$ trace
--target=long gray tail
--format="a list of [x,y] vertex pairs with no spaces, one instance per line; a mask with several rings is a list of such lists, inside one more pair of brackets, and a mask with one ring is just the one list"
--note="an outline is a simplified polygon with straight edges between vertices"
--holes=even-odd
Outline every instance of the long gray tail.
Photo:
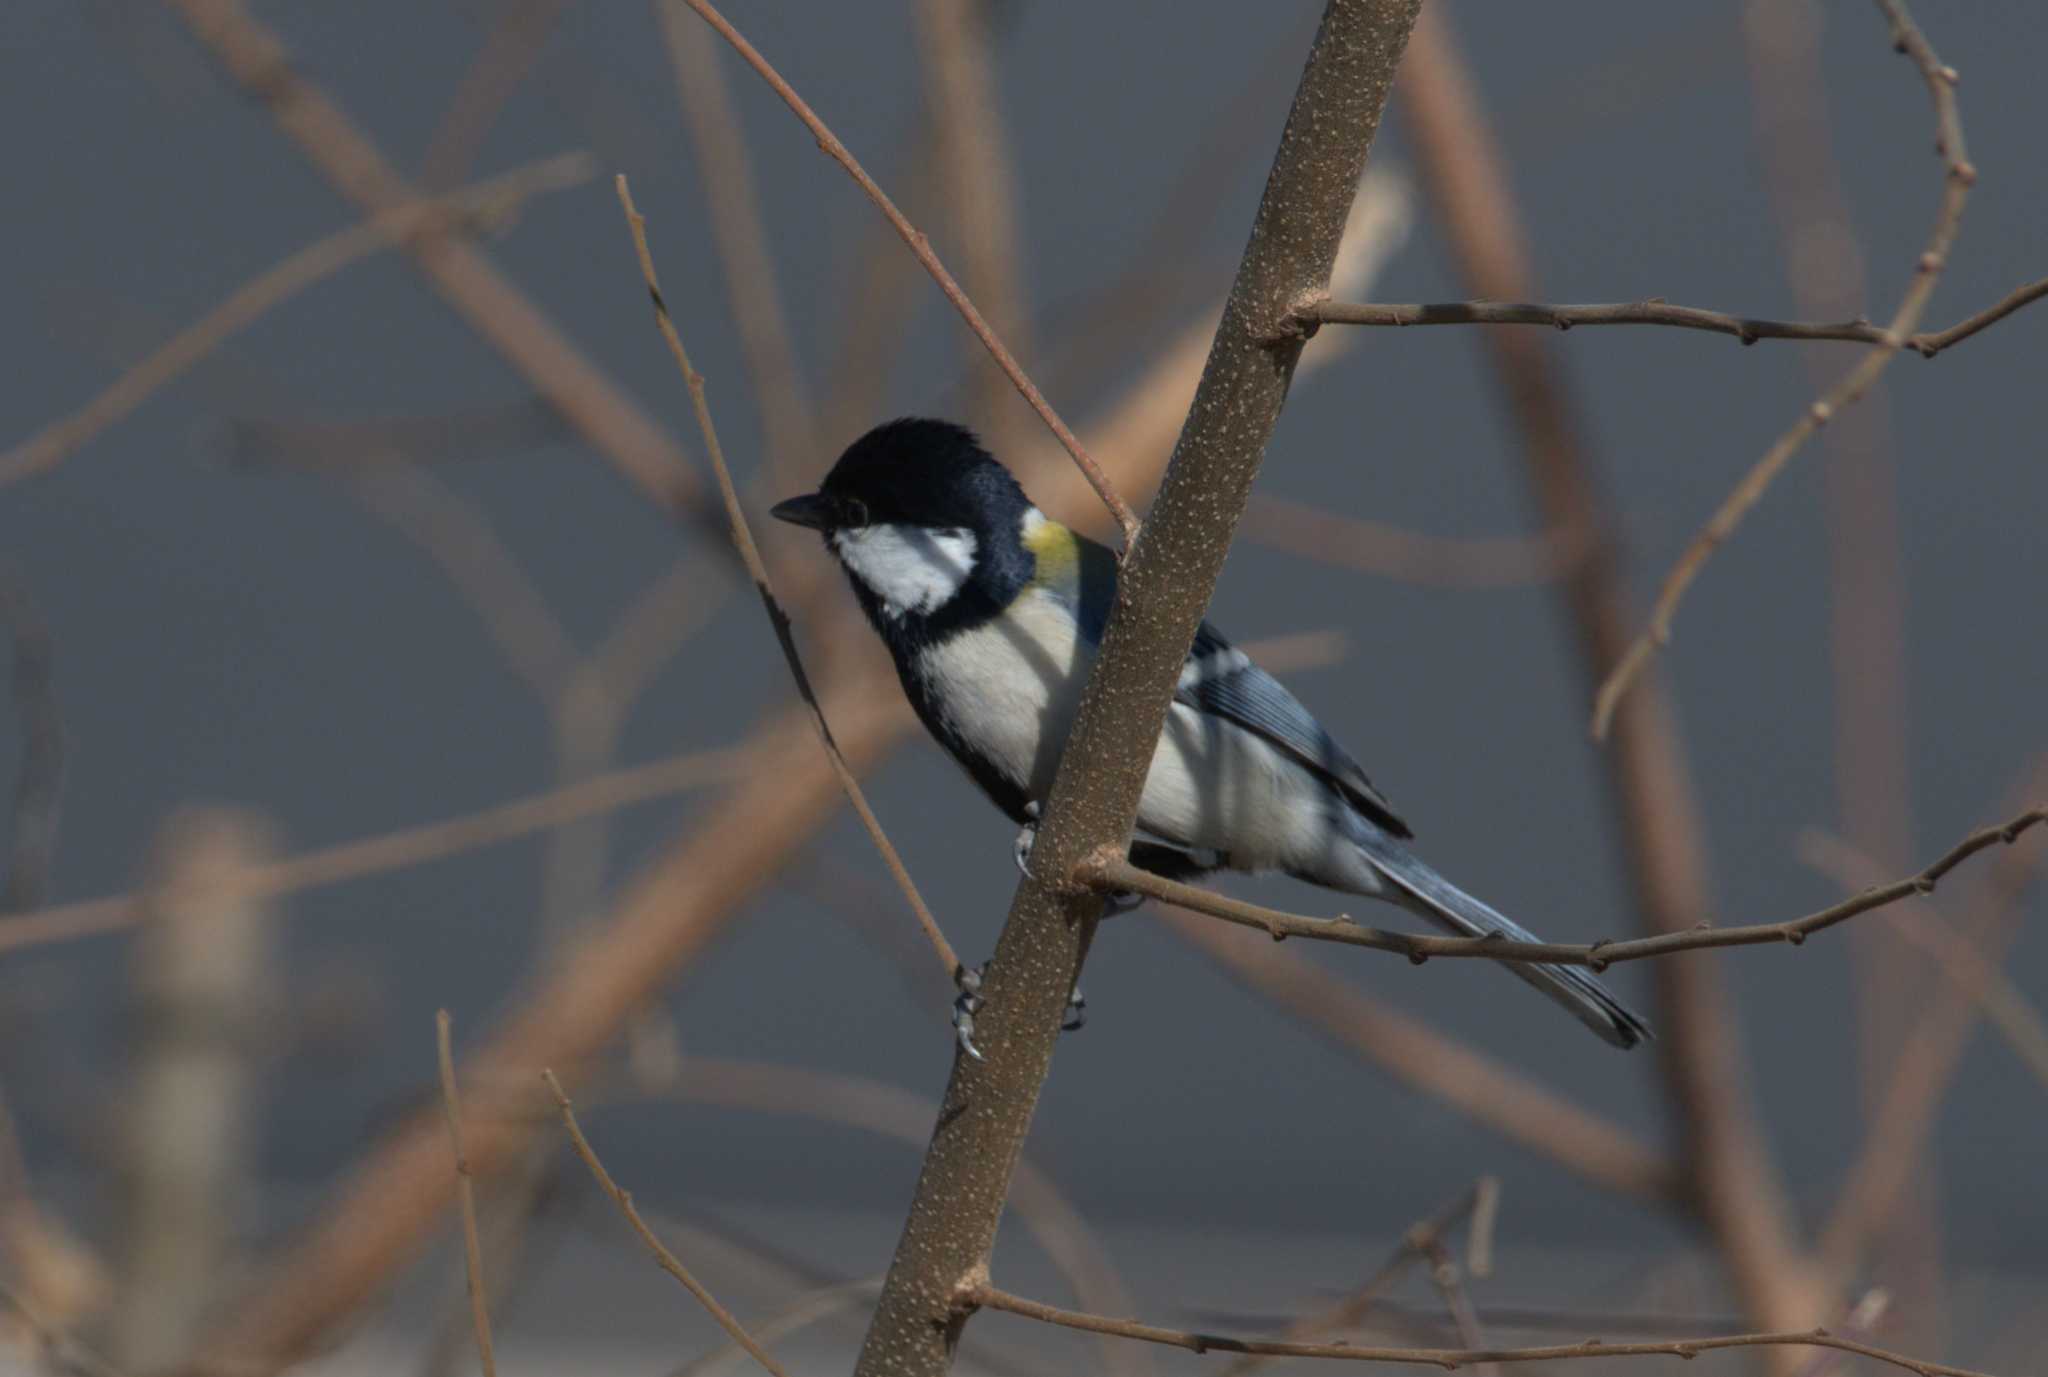
[[[1367,837],[1359,841],[1374,870],[1392,885],[1385,895],[1455,934],[1472,937],[1499,935],[1518,941],[1539,941],[1535,936],[1483,902],[1463,892],[1389,838]],[[1626,1049],[1653,1035],[1648,1025],[1583,968],[1513,961],[1499,963],[1518,977],[1556,1001],[1611,1045]]]

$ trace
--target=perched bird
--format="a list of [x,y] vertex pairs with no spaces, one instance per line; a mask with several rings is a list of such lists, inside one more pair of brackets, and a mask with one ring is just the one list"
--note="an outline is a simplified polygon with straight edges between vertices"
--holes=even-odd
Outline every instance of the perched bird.
[[[1045,516],[970,431],[946,421],[910,418],[886,422],[851,444],[815,492],[775,505],[776,518],[820,531],[873,627],[890,651],[908,699],[922,723],[1003,811],[1029,831],[1047,794],[1113,602],[1115,554]],[[1526,930],[1445,880],[1402,845],[1412,834],[1364,772],[1290,692],[1204,622],[1191,646],[1143,791],[1135,823],[1159,843],[1134,843],[1134,862],[1181,879],[1215,869],[1276,870],[1330,889],[1394,902],[1457,934],[1536,941]],[[1606,1041],[1627,1049],[1649,1034],[1646,1024],[1581,968],[1507,961],[1506,968],[1567,1008]]]

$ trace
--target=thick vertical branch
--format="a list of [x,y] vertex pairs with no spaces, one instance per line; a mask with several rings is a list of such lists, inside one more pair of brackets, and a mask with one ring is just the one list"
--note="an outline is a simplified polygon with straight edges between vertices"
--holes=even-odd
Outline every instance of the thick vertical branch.
[[[1692,1199],[1720,1245],[1746,1307],[1761,1328],[1795,1328],[1813,1321],[1787,1207],[1743,1086],[1742,1056],[1729,996],[1715,966],[1684,956],[1657,964],[1662,1059],[1682,1137]],[[1472,295],[1505,300],[1531,299],[1535,288],[1504,166],[1450,32],[1433,15],[1419,26],[1402,90],[1420,168]],[[1533,489],[1547,528],[1564,532],[1581,557],[1561,586],[1588,675],[1597,679],[1628,644],[1628,621],[1609,518],[1580,442],[1568,395],[1540,336],[1493,330],[1482,337],[1519,426]],[[1658,931],[1685,931],[1710,917],[1703,832],[1671,706],[1652,680],[1623,701],[1611,750],[1604,753],[1615,814],[1624,834],[1634,894],[1647,924]]]
[[1020,886],[982,986],[986,1007],[976,1023],[984,1060],[958,1056],[901,1239],[859,1361],[857,1377],[915,1377],[946,1372],[964,1315],[959,1305],[984,1276],[1008,1189],[1100,903],[1068,878],[1093,851],[1124,847],[1175,683],[1220,571],[1301,351],[1302,335],[1283,328],[1293,307],[1326,291],[1348,210],[1420,0],[1331,0],[1314,42],[1205,371],[1152,517],[1124,560],[1116,607],[1059,768],[1028,876]]

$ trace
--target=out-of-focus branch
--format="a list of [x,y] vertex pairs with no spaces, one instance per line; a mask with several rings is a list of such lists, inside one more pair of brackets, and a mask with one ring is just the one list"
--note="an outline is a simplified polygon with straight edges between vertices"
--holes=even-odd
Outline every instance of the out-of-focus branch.
[[742,1346],[762,1367],[777,1377],[790,1377],[784,1368],[749,1334],[734,1315],[715,1298],[659,1239],[640,1216],[630,1193],[619,1186],[605,1168],[578,1125],[571,1102],[551,1070],[542,1074],[558,1105],[562,1120],[576,1152],[602,1190],[614,1203],[664,1271],[676,1279],[734,1341]]
[[[573,785],[500,804],[467,815],[327,847],[255,866],[238,880],[251,898],[265,899],[383,873],[510,841],[587,817],[690,790],[743,774],[755,758],[747,746],[718,751],[689,753],[601,775]],[[44,909],[0,920],[0,955],[27,947],[74,940],[134,926],[146,916],[144,895],[125,894]]]
[[[1658,962],[1659,1051],[1683,1149],[1686,1197],[1719,1242],[1745,1310],[1759,1329],[1797,1328],[1821,1314],[1810,1302],[1790,1210],[1748,1099],[1735,1011],[1713,964],[1693,960]],[[1403,87],[1411,143],[1469,293],[1495,299],[1529,299],[1538,295],[1507,168],[1441,11],[1432,8],[1419,28]],[[1540,335],[1490,330],[1481,336],[1520,436],[1530,483],[1547,529],[1570,532],[1581,557],[1560,585],[1589,681],[1606,672],[1627,642],[1630,617],[1608,512],[1566,387]],[[1664,934],[1688,932],[1711,916],[1702,826],[1673,709],[1653,681],[1626,702],[1604,762],[1637,908],[1649,928]]]
[[483,1263],[471,1169],[464,1143],[460,1100],[451,1047],[451,1018],[446,1008],[436,1014],[437,1060],[443,1108],[452,1150],[464,1252],[465,1284],[479,1360],[484,1377],[497,1377],[489,1312],[489,1294],[484,1282]]
[[1303,337],[1282,327],[1295,301],[1326,291],[1350,206],[1420,0],[1331,0],[1310,53],[1204,373],[1148,528],[1128,548],[1118,582],[1118,598],[1059,763],[1033,853],[984,977],[977,1035],[984,1057],[955,1056],[945,1101],[856,1373],[861,1377],[932,1377],[948,1370],[962,1319],[951,1306],[955,1291],[985,1274],[1008,1186],[1101,905],[1096,896],[1071,885],[1073,868],[1100,849],[1123,852],[1175,683],[1213,590],[1300,355]]
[[911,908],[943,968],[955,978],[965,969],[868,803],[837,742],[795,644],[788,619],[772,587],[770,576],[753,539],[709,411],[703,377],[693,368],[660,288],[642,217],[633,204],[626,178],[620,174],[615,183],[659,329],[684,377],[730,525],[731,537],[753,582],[800,697],[812,713],[822,746],[842,789]]
[[[1017,190],[1001,116],[999,88],[991,52],[992,8],[981,0],[918,0],[913,12],[925,79],[926,118],[937,144],[936,162],[954,242],[962,259],[965,281],[996,332],[1014,354],[1029,357],[1028,312],[1022,281],[1023,254],[1017,218]],[[1013,427],[1004,424],[1008,389],[1000,377],[979,372],[981,398],[974,411],[995,433],[997,453],[1010,453]]]
[[1937,213],[1911,280],[1880,341],[1836,385],[1818,398],[1754,465],[1692,541],[1665,578],[1646,629],[1630,645],[1596,693],[1592,727],[1595,738],[1605,738],[1616,705],[1659,647],[1667,642],[1679,602],[1714,552],[1730,535],[1807,440],[1839,412],[1861,398],[1906,345],[1921,320],[1959,232],[1963,210],[1977,174],[1968,158],[1954,92],[1958,74],[1940,61],[1900,0],[1875,0],[1890,26],[1894,46],[1912,61],[1928,87],[1935,112],[1937,150],[1944,163],[1943,191]]
[[1422,585],[1481,588],[1521,586],[1563,577],[1575,557],[1566,532],[1492,538],[1451,538],[1410,531],[1379,521],[1343,515],[1302,502],[1261,494],[1249,506],[1241,531],[1242,537],[1318,562]]
[[752,66],[814,136],[823,151],[843,167],[890,222],[1001,369],[1067,451],[1122,530],[1127,547],[1135,537],[1139,521],[1104,472],[1052,408],[931,248],[927,237],[914,227],[824,122],[767,61],[707,0],[685,0]]
[[464,177],[493,125],[547,45],[571,0],[513,0],[508,4],[495,6],[483,47],[463,75],[422,156],[419,173],[420,184],[430,188],[450,187]]
[[[1912,1180],[1925,1143],[1935,1126],[1936,1110],[1951,1081],[1974,1028],[1979,1008],[1974,991],[1963,983],[1944,982],[1917,1021],[1900,1038],[1900,1057],[1871,1117],[1870,1129],[1819,1232],[1818,1252],[1833,1281],[1845,1284],[1890,1216],[1901,1192]],[[1979,915],[1967,930],[1979,955],[1986,961],[1997,961],[2015,935],[2023,911],[2019,902],[2048,856],[2041,847],[2008,851],[1991,874],[1991,895],[1981,902]],[[2048,788],[2048,759],[2034,762],[2025,789]]]
[[1144,871],[1125,858],[1106,855],[1091,857],[1076,870],[1076,878],[1104,892],[1135,892],[1225,921],[1267,932],[1276,942],[1292,937],[1335,942],[1405,956],[1416,965],[1436,956],[1577,965],[1599,970],[1624,962],[1712,948],[1773,944],[1800,945],[1812,934],[1893,903],[1934,892],[1940,880],[1969,857],[1995,845],[2010,844],[2034,826],[2048,820],[2048,806],[2034,806],[2002,824],[1977,829],[1917,875],[1875,887],[1805,917],[1773,923],[1724,928],[1709,927],[1630,940],[1572,944],[1522,942],[1500,937],[1463,938],[1396,932],[1359,925],[1346,918],[1317,919],[1263,907]]
[[1253,1339],[1173,1329],[1059,1308],[1011,1294],[983,1283],[965,1290],[958,1300],[963,1307],[995,1309],[1061,1327],[1179,1348],[1198,1354],[1218,1352],[1429,1366],[1449,1370],[1489,1363],[1534,1363],[1576,1359],[1650,1356],[1695,1357],[1704,1352],[1760,1347],[1827,1349],[1857,1355],[1926,1377],[1990,1377],[1974,1370],[1930,1362],[1828,1333],[1824,1329],[1746,1334],[1656,1342],[1613,1343],[1593,1340],[1577,1344],[1498,1349],[1394,1348],[1336,1343],[1305,1343]]
[[[694,509],[697,486],[682,453],[667,434],[566,338],[548,317],[473,245],[447,230],[419,232],[404,244],[409,256],[432,285],[466,322],[628,479],[664,507]],[[273,121],[333,186],[369,214],[388,211],[417,199],[413,190],[346,113],[295,65],[286,46],[241,0],[171,0],[171,5],[240,86],[263,104]]]
[[83,407],[0,455],[0,486],[50,470],[274,307],[375,252],[466,225],[492,224],[513,213],[525,199],[582,185],[595,171],[587,155],[574,152],[535,163],[442,198],[407,197],[381,209],[364,222],[315,241],[234,290],[216,307],[163,343]]
[[[685,1102],[774,1114],[793,1114],[882,1136],[915,1149],[924,1147],[938,1106],[927,1097],[868,1079],[758,1061],[692,1055],[678,1069],[671,1091]],[[1008,1204],[1022,1228],[1066,1280],[1079,1304],[1121,1312],[1134,1306],[1133,1296],[1102,1241],[1065,1193],[1044,1169],[1025,1156],[1018,1163]],[[1111,1356],[1105,1344],[1104,1371],[1129,1371],[1131,1361]]]
[[234,1256],[233,1203],[253,1174],[255,1095],[266,1051],[260,1030],[275,994],[273,920],[243,884],[271,847],[267,828],[255,819],[223,810],[179,814],[167,824],[158,843],[148,899],[151,921],[131,958],[139,1027],[133,1081],[126,1095],[122,1158],[124,1203],[118,1298],[113,1310],[112,1355],[118,1365],[134,1372],[155,1372],[186,1356]]
[[0,888],[0,916],[35,909],[44,902],[56,848],[65,770],[65,741],[61,711],[55,690],[53,638],[23,587],[14,579],[0,574],[0,620],[11,642],[11,691],[19,724],[20,752],[5,846],[5,883]]
[[1602,1188],[1632,1199],[1671,1205],[1681,1199],[1681,1174],[1676,1163],[1626,1130],[1557,1095],[1474,1050],[1361,995],[1354,987],[1290,952],[1232,934],[1204,916],[1169,907],[1161,911],[1170,931],[1224,967],[1233,980],[1262,994],[1342,1048],[1383,1069],[1414,1090],[1428,1094],[1508,1140],[1537,1153]]
[[419,465],[372,464],[349,475],[353,492],[372,512],[402,533],[439,566],[450,583],[482,621],[509,665],[544,704],[555,705],[580,658],[576,646],[537,588],[478,508]]
[[[1305,324],[1393,327],[1448,325],[1508,325],[1541,326],[1563,331],[1583,326],[1661,326],[1729,335],[1746,346],[1764,340],[1843,341],[1892,347],[1893,331],[1862,318],[1832,322],[1778,320],[1741,316],[1715,310],[1674,304],[1657,297],[1631,302],[1584,304],[1547,304],[1491,300],[1418,304],[1355,303],[1332,301],[1309,305],[1299,313]],[[1996,303],[1946,329],[1910,334],[1902,346],[1928,359],[2048,294],[2048,277],[2019,286]]]
[[794,344],[741,123],[710,35],[686,13],[682,0],[655,0],[656,14],[667,45],[690,139],[699,163],[699,179],[722,266],[729,311],[745,364],[770,471],[787,492],[800,485],[801,465],[813,459],[819,443],[809,390]]
[[[1484,1201],[1497,1196],[1497,1181],[1488,1176],[1445,1209],[1411,1226],[1386,1261],[1361,1285],[1339,1303],[1315,1315],[1306,1316],[1288,1325],[1281,1338],[1287,1342],[1307,1342],[1318,1336],[1353,1329],[1368,1315],[1383,1293],[1419,1262],[1443,1247],[1444,1237],[1473,1214]],[[1240,1377],[1265,1365],[1268,1355],[1246,1354],[1222,1369],[1216,1377]]]
[[[2036,1010],[2018,984],[1952,923],[1926,905],[1911,915],[1896,910],[1886,913],[1888,927],[1904,944],[1940,965],[1950,981],[1967,993],[2029,1071],[2048,1089],[2048,1021]],[[1839,837],[1815,829],[1800,836],[1799,851],[1806,863],[1835,879],[1846,888],[1869,883],[1869,878],[1882,870],[1875,860]]]

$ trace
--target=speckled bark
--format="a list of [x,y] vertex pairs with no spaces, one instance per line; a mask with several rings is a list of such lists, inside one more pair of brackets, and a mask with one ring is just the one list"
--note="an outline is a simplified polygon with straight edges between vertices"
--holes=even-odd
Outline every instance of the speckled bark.
[[1128,839],[1144,777],[1185,654],[1208,602],[1288,388],[1304,340],[1284,329],[1291,306],[1324,293],[1356,185],[1421,0],[1331,0],[1309,55],[1244,255],[1193,404],[1150,520],[1125,561],[1118,602],[1058,773],[1028,879],[1020,885],[984,981],[977,1036],[985,1061],[957,1057],[903,1233],[856,1369],[856,1377],[929,1377],[946,1372],[964,1315],[954,1297],[985,1270],[1011,1177],[1099,911],[1093,895],[1058,884],[1090,852]]

